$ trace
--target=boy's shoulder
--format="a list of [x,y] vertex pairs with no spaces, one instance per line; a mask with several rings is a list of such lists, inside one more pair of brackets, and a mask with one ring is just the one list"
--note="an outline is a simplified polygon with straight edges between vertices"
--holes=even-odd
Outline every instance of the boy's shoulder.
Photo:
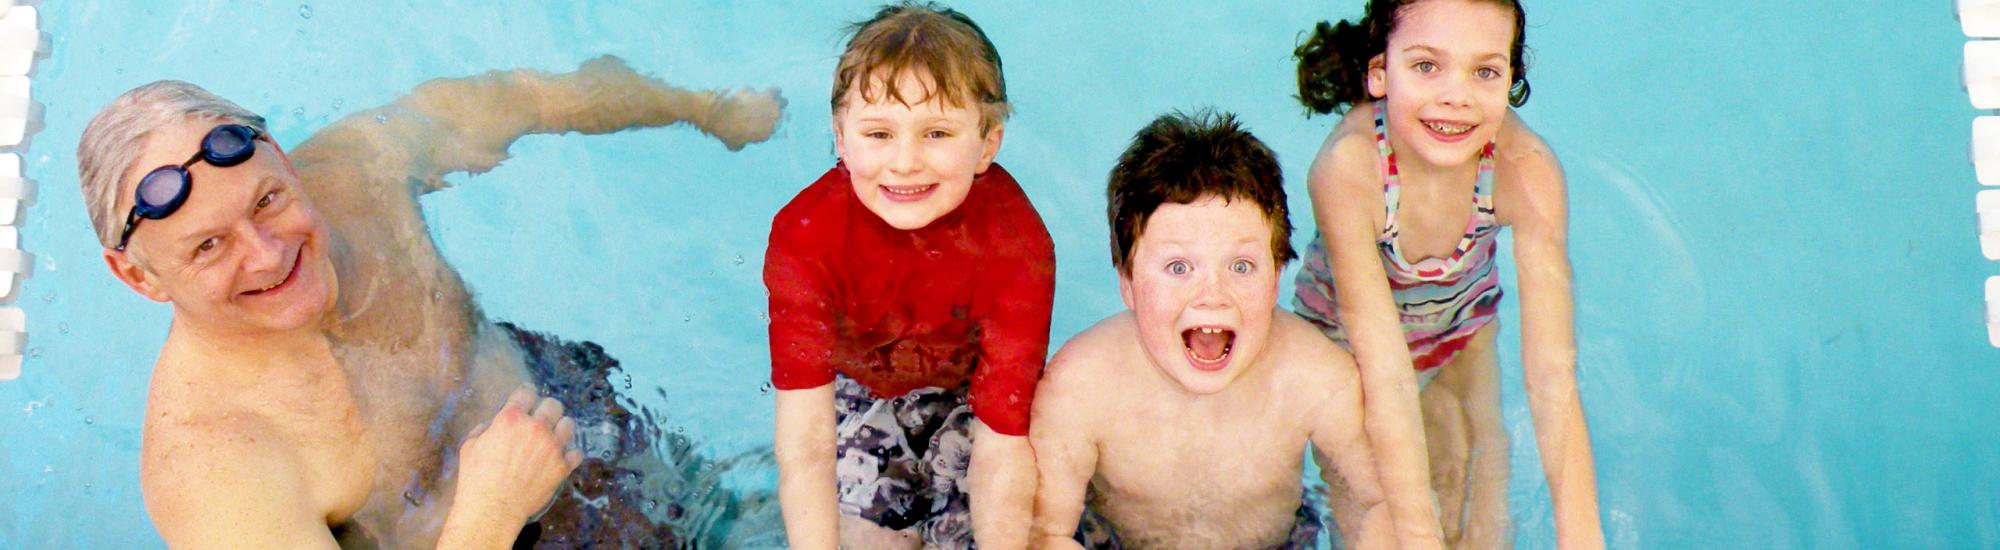
[[1289,311],[1279,309],[1273,314],[1272,335],[1267,364],[1275,368],[1275,375],[1288,382],[1294,382],[1303,387],[1327,387],[1326,379],[1344,371],[1353,371],[1357,368],[1350,353],[1327,337],[1316,325]]
[[1131,360],[1134,353],[1141,353],[1137,339],[1136,322],[1130,310],[1106,318],[1078,333],[1062,344],[1048,363],[1042,378],[1044,384],[1057,385],[1091,384],[1116,376],[1122,362]]
[[850,221],[851,193],[844,168],[836,165],[800,191],[780,209],[772,219],[770,245],[774,249],[783,249],[790,245],[801,245],[803,250],[816,250],[821,241],[840,239],[843,232],[833,229],[845,226]]
[[[1053,261],[1053,241],[1044,221],[1026,193],[1012,175],[996,162],[976,179],[981,188],[959,208],[975,208],[978,214],[970,226],[989,246],[979,250],[1020,260]],[[982,201],[975,205],[969,202]]]

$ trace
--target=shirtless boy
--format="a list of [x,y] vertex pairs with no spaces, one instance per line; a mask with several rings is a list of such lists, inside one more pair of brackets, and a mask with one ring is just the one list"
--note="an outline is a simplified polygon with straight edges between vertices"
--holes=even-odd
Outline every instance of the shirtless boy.
[[1280,168],[1273,154],[1228,115],[1162,115],[1139,133],[1110,174],[1108,205],[1120,291],[1128,310],[1102,321],[1067,342],[1050,362],[1036,391],[1030,435],[1040,471],[1035,534],[1038,547],[1120,547],[1227,548],[1312,547],[1324,523],[1299,488],[1308,442],[1329,486],[1346,487],[1356,506],[1341,513],[1351,542],[1365,547],[1394,545],[1361,421],[1360,387],[1351,357],[1297,316],[1276,308],[1280,272],[1294,256]]

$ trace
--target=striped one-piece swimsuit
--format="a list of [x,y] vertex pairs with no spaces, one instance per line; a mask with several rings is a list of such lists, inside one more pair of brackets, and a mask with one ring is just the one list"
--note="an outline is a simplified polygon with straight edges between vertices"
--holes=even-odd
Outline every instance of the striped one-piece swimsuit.
[[[1489,143],[1481,154],[1473,199],[1474,211],[1461,240],[1449,258],[1427,258],[1414,264],[1406,262],[1397,244],[1400,184],[1395,156],[1388,141],[1382,108],[1378,101],[1375,114],[1376,136],[1384,179],[1386,222],[1377,242],[1414,365],[1426,382],[1474,337],[1477,331],[1494,320],[1502,293],[1495,257],[1499,227],[1492,200],[1493,158],[1494,145]],[[1352,351],[1339,319],[1334,287],[1322,234],[1312,241],[1297,279],[1296,312],[1322,329],[1330,338]]]

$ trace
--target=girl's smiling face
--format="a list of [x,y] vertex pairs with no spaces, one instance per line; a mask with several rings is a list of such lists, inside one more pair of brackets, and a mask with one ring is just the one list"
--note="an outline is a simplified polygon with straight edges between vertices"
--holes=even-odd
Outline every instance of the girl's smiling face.
[[1475,161],[1484,145],[1494,140],[1506,115],[1512,81],[1510,53],[1514,38],[1515,15],[1510,8],[1476,0],[1429,0],[1404,6],[1398,13],[1384,53],[1371,60],[1367,81],[1368,91],[1372,97],[1385,98],[1388,134],[1401,162],[1417,161],[1438,168],[1462,166]]

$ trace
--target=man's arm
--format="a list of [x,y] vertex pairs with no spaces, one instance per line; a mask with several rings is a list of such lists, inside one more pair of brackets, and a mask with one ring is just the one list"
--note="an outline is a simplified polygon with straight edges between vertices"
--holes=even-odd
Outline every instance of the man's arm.
[[687,90],[638,74],[617,57],[604,56],[586,62],[575,72],[555,74],[532,70],[495,71],[471,77],[431,80],[389,105],[343,117],[297,147],[292,158],[302,172],[320,163],[355,163],[364,167],[369,180],[409,184],[411,193],[418,195],[444,188],[443,175],[454,172],[485,172],[508,158],[507,150],[514,141],[528,134],[609,133],[627,129],[688,123],[723,142],[731,151],[768,138],[774,130],[785,101],[773,90],[724,92]]
[[516,390],[489,423],[475,428],[460,447],[459,479],[453,504],[446,517],[436,548],[454,550],[511,548],[521,527],[549,502],[556,488],[583,459],[580,451],[566,447],[574,435],[575,423],[564,415],[562,403],[552,398],[538,398],[532,386]]
[[305,472],[288,450],[266,448],[255,443],[269,438],[250,438],[237,433],[165,433],[149,430],[149,435],[162,437],[159,453],[149,449],[142,459],[142,487],[148,513],[156,529],[171,548],[338,548],[324,516],[309,499]]

